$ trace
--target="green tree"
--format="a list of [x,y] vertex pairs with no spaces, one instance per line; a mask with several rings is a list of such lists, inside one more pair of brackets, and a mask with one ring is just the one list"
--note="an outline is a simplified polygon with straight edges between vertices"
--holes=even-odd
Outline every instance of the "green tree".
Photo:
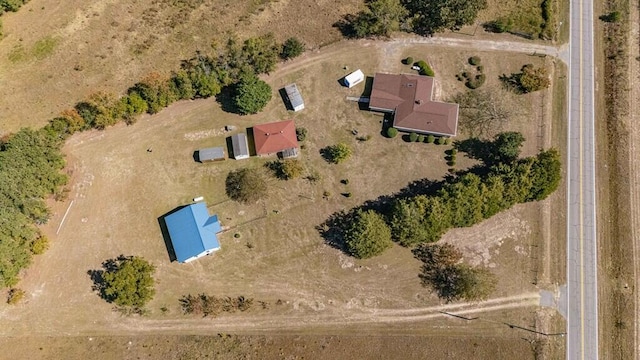
[[473,24],[479,12],[487,7],[487,0],[445,0],[441,1],[423,0],[403,0],[404,5],[411,15],[411,22],[414,32],[423,35],[429,35],[446,30],[459,30],[462,26]]
[[531,167],[531,178],[532,184],[527,201],[534,201],[543,200],[557,189],[561,181],[561,177],[562,165],[560,159],[560,153],[555,149],[548,149],[550,150],[540,152],[535,158]]
[[241,114],[255,114],[262,110],[271,99],[272,97],[272,89],[267,83],[254,76],[245,76],[236,86],[234,100],[236,107]]
[[327,146],[321,150],[323,156],[328,162],[332,163],[337,164],[341,163],[346,160],[351,156],[352,152],[350,147],[344,143],[339,143],[332,146]]
[[244,203],[254,203],[267,196],[267,185],[263,174],[254,168],[241,168],[243,169],[234,170],[229,173],[226,179],[226,193],[233,200]]
[[305,45],[300,40],[295,37],[291,37],[286,40],[283,44],[281,54],[280,52],[280,57],[285,60],[291,59],[301,55],[305,50]]
[[500,162],[509,163],[516,161],[520,154],[520,150],[525,140],[524,136],[519,132],[502,132],[495,136],[492,142],[492,146],[491,152],[494,158],[492,162],[496,163]]
[[280,47],[276,43],[275,39],[272,33],[269,33],[264,35],[247,39],[244,43],[242,49],[242,56],[244,60],[253,70],[257,74],[268,73],[274,70],[277,63],[280,51]]
[[141,81],[129,89],[129,93],[135,92],[143,99],[147,102],[148,106],[147,111],[151,114],[158,113],[162,108],[166,107],[178,99],[178,95],[177,90],[171,79],[165,77],[157,73],[151,73]]
[[347,251],[353,256],[360,259],[369,258],[380,254],[392,246],[391,236],[391,232],[389,228],[381,215],[372,210],[365,211],[359,210],[354,214],[350,223],[345,230],[344,238]]
[[354,30],[356,37],[381,36],[387,37],[393,32],[399,30],[401,24],[407,16],[407,11],[405,7],[401,5],[399,0],[371,0],[367,2],[367,10],[359,12],[354,18],[351,24]]
[[136,256],[127,257],[121,256],[116,259],[108,260],[104,265],[105,270],[101,273],[102,283],[99,285],[101,289],[101,294],[105,300],[120,307],[133,309],[135,311],[139,311],[155,296],[154,282],[153,275],[155,271],[155,267],[143,258]]
[[127,124],[132,124],[136,122],[138,116],[148,111],[148,104],[137,92],[133,91],[128,94],[120,99],[121,112],[124,119]]

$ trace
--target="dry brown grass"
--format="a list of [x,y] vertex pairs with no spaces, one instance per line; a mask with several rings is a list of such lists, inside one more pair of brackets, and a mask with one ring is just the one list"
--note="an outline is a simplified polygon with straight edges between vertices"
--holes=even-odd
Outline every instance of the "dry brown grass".
[[245,37],[272,31],[280,41],[295,35],[312,48],[341,39],[340,32],[331,26],[343,15],[356,10],[361,0],[338,1],[332,0],[315,1],[197,0],[174,1],[166,0],[146,0],[134,2],[113,0],[90,3],[74,0],[64,0],[52,4],[43,0],[29,1],[18,13],[4,14],[3,19],[5,37],[0,42],[0,67],[4,70],[0,76],[0,134],[17,129],[22,126],[41,126],[52,117],[98,90],[105,90],[118,94],[122,93],[137,80],[152,71],[166,72],[177,69],[181,60],[191,57],[197,49],[208,51],[213,43],[222,42],[230,33]]
[[[240,116],[223,112],[213,99],[180,102],[129,127],[122,124],[101,132],[95,131],[74,135],[65,145],[74,179],[69,201],[74,201],[58,237],[54,235],[68,204],[54,203],[54,216],[45,231],[52,240],[50,251],[37,258],[20,285],[29,293],[28,301],[18,309],[0,307],[7,324],[3,329],[6,334],[97,333],[130,333],[168,328],[174,333],[188,332],[192,325],[205,326],[210,320],[181,316],[177,300],[183,294],[204,292],[215,296],[247,296],[270,303],[269,310],[252,310],[249,318],[264,324],[276,319],[290,319],[292,326],[310,326],[324,315],[336,319],[353,314],[366,314],[379,309],[406,309],[439,304],[439,300],[420,285],[417,275],[419,265],[407,249],[396,246],[378,258],[357,261],[325,244],[315,228],[332,213],[399,190],[412,180],[426,178],[437,180],[447,172],[443,146],[402,142],[401,138],[387,139],[381,136],[381,116],[359,110],[356,104],[344,98],[361,94],[362,86],[345,90],[336,81],[350,70],[361,68],[369,75],[377,70],[408,71],[399,61],[408,54],[399,52],[386,59],[384,44],[372,42],[344,42],[307,55],[285,65],[266,79],[276,89],[295,80],[307,104],[301,113],[288,113],[276,97],[260,115]],[[268,159],[233,160],[205,165],[193,162],[193,151],[204,146],[225,146],[221,128],[231,124],[243,129],[257,123],[292,118],[310,131],[301,158],[305,165],[322,173],[322,180],[313,185],[301,178],[287,182],[271,179],[269,199],[256,207],[228,202],[224,193],[224,179],[228,171],[243,165],[261,167]],[[538,291],[533,270],[542,259],[533,255],[540,240],[539,203],[520,206],[469,229],[453,230],[446,236],[452,241],[473,241],[468,231],[487,243],[481,249],[462,245],[469,260],[478,258],[498,274],[500,281],[495,297]],[[144,256],[157,266],[157,296],[150,305],[150,318],[121,318],[92,291],[87,270],[99,268],[102,261],[122,253]],[[224,225],[234,228],[221,235],[222,251],[190,264],[170,263],[156,218],[200,195],[204,196]],[[419,45],[406,53],[428,54],[445,92],[459,90],[455,75],[470,53]],[[479,52],[490,80],[502,72],[516,70],[532,57]],[[341,165],[330,165],[320,158],[319,148],[344,141],[355,149],[353,157]],[[532,155],[537,149],[538,122],[509,123],[506,129],[523,131],[528,139],[523,153]],[[547,107],[541,92],[528,95],[531,113],[544,122]],[[373,139],[359,144],[351,133],[354,128]],[[233,324],[244,315],[233,315],[219,319],[217,324]],[[472,161],[459,156],[458,167],[470,166]],[[325,189],[333,194],[328,201],[321,198]],[[338,194],[349,191],[354,195],[348,199]],[[349,185],[339,184],[339,180],[349,178]]]

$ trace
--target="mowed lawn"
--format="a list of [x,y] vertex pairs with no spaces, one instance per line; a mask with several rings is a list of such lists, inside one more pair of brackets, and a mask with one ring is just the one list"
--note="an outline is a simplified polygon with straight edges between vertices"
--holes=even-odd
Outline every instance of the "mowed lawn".
[[[399,137],[390,140],[380,135],[383,116],[358,109],[358,103],[346,100],[346,96],[360,96],[364,83],[350,90],[340,86],[338,79],[359,67],[370,77],[378,70],[409,71],[397,58],[382,67],[379,48],[365,42],[336,44],[283,66],[266,79],[274,89],[273,99],[263,113],[243,117],[223,111],[214,99],[180,102],[155,115],[142,118],[137,124],[78,134],[69,139],[65,147],[73,182],[68,202],[54,204],[55,214],[45,230],[52,239],[52,247],[28,269],[20,286],[29,293],[27,304],[12,308],[0,304],[0,315],[9,320],[3,332],[18,334],[33,331],[44,334],[60,331],[71,334],[120,330],[125,321],[91,290],[92,282],[86,271],[100,268],[102,262],[121,254],[142,256],[156,265],[157,295],[149,306],[149,319],[184,319],[177,302],[181,295],[203,293],[219,296],[246,296],[270,303],[267,310],[251,310],[258,314],[349,314],[383,308],[403,309],[438,304],[439,300],[419,283],[419,265],[409,250],[396,245],[380,257],[358,261],[325,244],[316,227],[333,213],[400,190],[411,181],[424,178],[439,180],[447,173],[444,145],[406,143]],[[322,174],[317,184],[301,179],[282,181],[270,177],[268,199],[255,205],[242,205],[229,200],[223,191],[227,172],[243,167],[264,168],[264,163],[275,158],[256,158],[201,164],[194,161],[194,151],[202,147],[225,146],[227,137],[252,125],[291,118],[309,131],[299,158],[308,170]],[[529,246],[539,240],[537,204],[517,207],[478,226],[459,235],[487,243],[482,260],[499,274],[498,297],[537,290],[531,283],[533,262]],[[199,196],[204,196],[212,213],[218,214],[227,231],[219,236],[222,249],[213,255],[188,264],[170,263],[157,218]],[[458,63],[463,63],[470,54],[425,48],[411,50],[437,54],[433,65],[450,56],[452,66],[434,67],[442,84],[454,83]],[[296,82],[308,107],[300,113],[287,112],[277,90],[289,82]],[[342,165],[327,164],[320,155],[320,148],[340,142],[348,143],[354,155]],[[505,58],[531,59],[523,55],[495,54],[483,54],[483,64],[497,64]],[[535,135],[538,121],[510,123],[507,128]],[[459,155],[457,168],[469,167],[474,162]],[[540,100],[534,94],[526,104],[532,112]],[[352,132],[355,128],[360,136],[372,135],[370,141],[358,142]],[[130,319],[126,321],[131,331],[145,330]],[[536,138],[527,143],[527,152],[536,151]],[[224,132],[226,124],[239,128],[235,132]],[[488,76],[498,77],[501,68],[497,66]],[[448,92],[462,84],[442,86]],[[57,235],[59,225],[68,208],[68,214]],[[457,230],[446,235],[451,240],[456,238]],[[341,179],[349,179],[348,185],[340,184]],[[349,199],[340,193],[351,192]]]

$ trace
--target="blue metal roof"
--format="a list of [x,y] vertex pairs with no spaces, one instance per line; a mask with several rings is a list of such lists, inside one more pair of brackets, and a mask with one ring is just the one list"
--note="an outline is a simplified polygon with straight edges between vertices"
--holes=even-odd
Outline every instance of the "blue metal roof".
[[183,262],[208,250],[212,250],[220,248],[216,234],[222,230],[217,215],[209,216],[205,203],[200,202],[189,205],[165,217],[165,222],[172,242],[176,257],[179,262]]

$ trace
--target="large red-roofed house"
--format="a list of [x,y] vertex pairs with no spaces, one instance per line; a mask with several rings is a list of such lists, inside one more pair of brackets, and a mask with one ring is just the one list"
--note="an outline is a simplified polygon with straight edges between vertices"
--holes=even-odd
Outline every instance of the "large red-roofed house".
[[458,115],[458,104],[435,101],[433,100],[435,79],[433,77],[405,74],[393,74],[377,73],[374,78],[369,104],[370,110],[394,113],[393,125],[397,130],[442,136],[453,136],[457,135]]
[[296,134],[295,125],[293,119],[284,121],[255,125],[253,128],[253,133],[257,155],[268,155],[281,152],[283,158],[293,157],[297,156],[299,147]]

